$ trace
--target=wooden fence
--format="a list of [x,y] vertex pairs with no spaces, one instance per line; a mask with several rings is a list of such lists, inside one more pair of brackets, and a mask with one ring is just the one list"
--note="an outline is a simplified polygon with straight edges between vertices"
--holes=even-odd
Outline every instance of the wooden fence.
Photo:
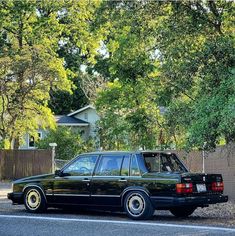
[[[225,146],[217,147],[214,152],[205,152],[205,173],[215,173],[222,174],[224,182],[224,189],[225,187],[224,194],[229,195],[229,200],[235,201],[235,144],[231,144]],[[180,158],[184,161],[186,165],[190,170],[192,172],[197,172],[201,173],[203,164],[202,163],[202,151],[193,151],[188,153],[183,151],[171,151],[177,153]]]
[[[5,179],[10,179],[10,180],[33,175],[51,173],[52,161],[52,154],[51,150],[0,150],[0,180]],[[222,174],[224,180],[225,188],[224,193],[228,195],[230,200],[235,201],[235,143],[234,145],[230,145],[219,147],[213,152],[207,152],[205,160],[205,173],[218,173]],[[183,151],[175,151],[173,150],[171,151],[177,153],[179,157],[183,160],[191,172],[202,172],[202,151],[193,151],[188,153]]]
[[12,180],[28,176],[42,174],[51,173],[52,167],[52,151],[50,150],[0,150],[0,180],[2,180],[7,179]]

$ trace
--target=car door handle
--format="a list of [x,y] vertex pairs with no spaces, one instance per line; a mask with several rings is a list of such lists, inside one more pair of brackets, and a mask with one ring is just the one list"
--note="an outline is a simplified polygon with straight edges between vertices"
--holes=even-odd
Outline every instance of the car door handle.
[[81,181],[86,182],[90,182],[90,179],[86,178],[85,178]]
[[127,182],[127,180],[123,178],[122,178],[117,181],[121,182]]

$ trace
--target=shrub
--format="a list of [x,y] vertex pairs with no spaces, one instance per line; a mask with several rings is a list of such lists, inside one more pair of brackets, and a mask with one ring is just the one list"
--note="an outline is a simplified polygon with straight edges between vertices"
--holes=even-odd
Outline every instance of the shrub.
[[50,130],[45,138],[41,140],[37,141],[36,146],[41,149],[46,149],[49,147],[49,143],[55,143],[57,144],[56,151],[56,159],[61,159],[68,160],[73,158],[74,156],[83,152],[87,152],[95,150],[94,149],[94,143],[93,139],[89,138],[91,139],[85,141],[82,139],[79,131],[75,131],[72,129],[68,127],[59,127],[55,130]]

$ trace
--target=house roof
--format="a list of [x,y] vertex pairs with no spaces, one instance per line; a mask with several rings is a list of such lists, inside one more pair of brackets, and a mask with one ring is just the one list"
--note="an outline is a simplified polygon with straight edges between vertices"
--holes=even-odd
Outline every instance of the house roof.
[[57,124],[60,125],[76,126],[85,126],[89,125],[89,123],[80,119],[73,117],[68,116],[64,115],[66,116],[57,116],[56,119]]
[[70,117],[75,115],[85,110],[90,109],[95,109],[92,105],[88,105],[75,111],[67,115],[68,116]]

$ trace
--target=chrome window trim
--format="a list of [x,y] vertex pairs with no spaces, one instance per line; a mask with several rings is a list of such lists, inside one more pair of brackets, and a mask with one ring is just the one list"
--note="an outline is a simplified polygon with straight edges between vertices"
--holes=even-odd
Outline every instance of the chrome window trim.
[[99,175],[95,175],[91,178],[93,179],[98,177],[101,178],[128,178],[129,180],[129,176],[123,176],[119,175],[121,176],[107,175],[103,176]]
[[121,195],[105,195],[93,194],[95,195],[91,195],[91,197],[121,197]]
[[89,196],[94,197],[121,197],[121,195],[105,195],[99,194],[101,195],[97,194],[92,195],[91,193],[91,195],[87,194],[71,194],[67,193],[69,194],[47,194],[45,195],[52,196],[50,195],[59,196],[78,196],[91,197]]
[[87,194],[68,194],[70,193],[66,194],[55,194],[57,193],[53,194],[53,196],[67,196],[65,197],[70,196],[81,196],[88,197],[91,195]]
[[81,175],[77,176],[63,176],[61,177],[57,176],[54,178],[58,179],[56,178],[65,179],[82,179],[80,180],[85,179],[89,179],[90,178],[91,180],[92,176],[91,175],[87,176],[89,175]]
[[168,178],[170,179],[158,178],[143,178],[143,180],[151,180],[164,181],[179,181],[179,179],[172,179]]

